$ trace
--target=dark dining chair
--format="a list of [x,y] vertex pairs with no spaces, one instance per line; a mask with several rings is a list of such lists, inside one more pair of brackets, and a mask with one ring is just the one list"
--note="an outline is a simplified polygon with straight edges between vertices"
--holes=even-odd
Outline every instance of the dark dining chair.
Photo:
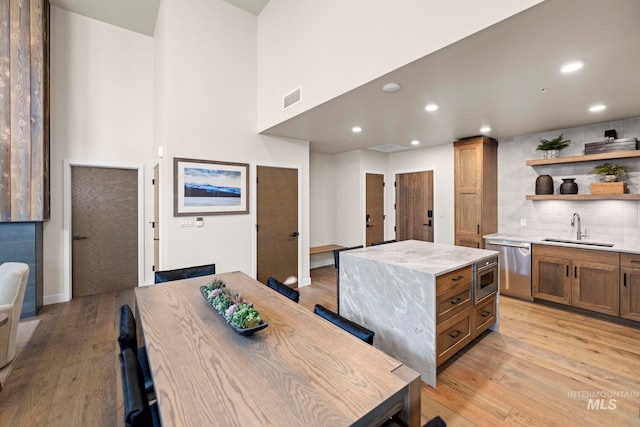
[[289,287],[270,276],[267,281],[267,286],[283,295],[297,303],[299,302],[300,294],[298,290]]
[[371,345],[373,344],[374,332],[350,320],[343,317],[319,304],[316,304],[314,308],[314,313],[322,317],[330,322],[355,336]]
[[120,360],[121,376],[123,392],[125,425],[128,427],[152,427],[161,425],[159,418],[157,403],[150,405],[144,386],[144,380],[137,356],[133,348],[126,348],[120,355]]
[[138,347],[137,340],[137,331],[135,319],[129,305],[125,304],[120,309],[120,320],[118,341],[121,352],[127,349],[132,349],[137,356],[141,369],[144,381],[144,387],[147,393],[151,394],[154,393],[153,379],[151,373],[148,361],[146,350],[144,347]]
[[357,246],[349,247],[338,249],[333,250],[334,260],[334,265],[336,272],[336,290],[337,304],[338,314],[340,311],[340,294],[339,271],[339,256],[340,252],[345,251],[356,249],[360,249],[363,248],[363,245],[359,245]]
[[394,243],[398,241],[395,239],[391,239],[393,240],[389,240],[377,242],[373,242],[371,245],[371,246],[375,246],[387,244]]
[[161,283],[178,280],[209,275],[215,274],[215,264],[208,264],[205,265],[181,268],[169,270],[156,271],[154,277],[154,283]]

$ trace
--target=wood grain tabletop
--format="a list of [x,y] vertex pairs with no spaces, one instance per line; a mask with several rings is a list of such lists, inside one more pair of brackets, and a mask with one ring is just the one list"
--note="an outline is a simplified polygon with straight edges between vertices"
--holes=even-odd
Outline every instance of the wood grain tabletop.
[[[420,421],[420,380],[418,374],[391,357],[368,345],[297,304],[242,273],[234,272],[164,283],[136,289],[136,304],[154,380],[163,426],[242,425],[322,426],[375,425],[398,411],[408,425],[418,425]],[[268,327],[249,336],[240,336],[209,306],[198,289],[215,278],[223,279],[231,289],[238,291],[259,310]]]

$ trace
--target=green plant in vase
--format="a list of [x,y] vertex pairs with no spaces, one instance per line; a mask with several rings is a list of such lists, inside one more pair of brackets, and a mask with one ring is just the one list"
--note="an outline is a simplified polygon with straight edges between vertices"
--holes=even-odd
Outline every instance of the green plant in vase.
[[617,182],[621,177],[626,175],[627,169],[625,166],[614,164],[609,163],[605,163],[596,167],[588,174],[594,174],[599,175],[601,182]]
[[551,140],[540,138],[540,142],[536,149],[543,152],[543,158],[547,159],[550,158],[556,158],[560,156],[560,151],[568,146],[572,140],[564,139],[562,132],[559,136]]

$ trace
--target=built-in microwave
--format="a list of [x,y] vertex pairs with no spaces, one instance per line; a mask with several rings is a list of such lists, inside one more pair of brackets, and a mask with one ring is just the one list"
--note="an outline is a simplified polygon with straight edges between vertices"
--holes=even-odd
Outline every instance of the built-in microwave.
[[476,304],[483,299],[497,292],[498,290],[499,271],[498,264],[498,257],[491,257],[493,258],[486,259],[475,264],[473,269],[474,271],[474,304]]

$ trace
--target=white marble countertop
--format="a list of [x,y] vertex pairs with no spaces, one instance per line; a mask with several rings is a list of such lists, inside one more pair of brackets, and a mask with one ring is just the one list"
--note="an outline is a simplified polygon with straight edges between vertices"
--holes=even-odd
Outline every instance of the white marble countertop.
[[347,254],[377,261],[431,274],[438,276],[456,270],[497,255],[496,251],[472,248],[412,240],[398,242],[344,252]]
[[[601,246],[585,244],[558,242],[554,242],[544,241],[545,238],[552,238],[555,236],[547,236],[543,237],[537,236],[528,236],[512,234],[498,233],[492,233],[494,234],[484,235],[485,243],[487,239],[500,240],[509,240],[517,242],[527,242],[535,244],[542,244],[554,246],[561,246],[575,248],[596,250],[640,254],[640,246],[637,244],[614,242],[603,242],[606,243],[613,243],[612,247]],[[592,242],[588,239],[585,239],[584,242]]]

